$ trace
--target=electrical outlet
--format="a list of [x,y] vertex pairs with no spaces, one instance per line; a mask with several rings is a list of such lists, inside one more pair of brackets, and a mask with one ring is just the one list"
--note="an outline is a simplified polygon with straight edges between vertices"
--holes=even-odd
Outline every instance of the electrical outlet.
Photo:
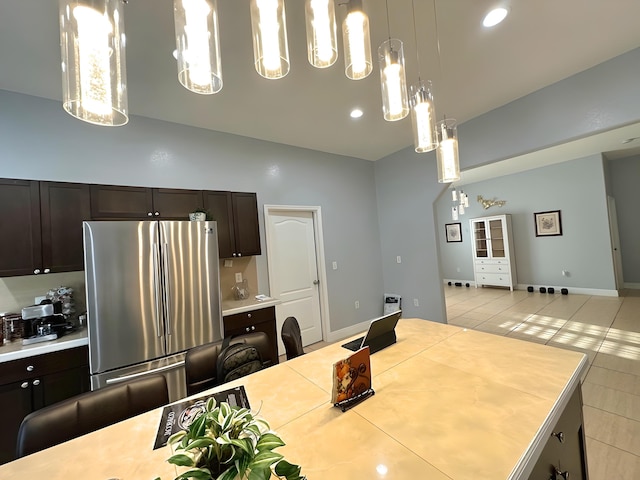
[[335,261],[333,261],[332,264],[332,268],[333,270],[337,270],[338,268],[338,263]]
[[414,297],[413,302],[415,307],[419,307],[419,300],[415,298]]
[[241,283],[243,281],[242,274],[243,273],[235,273],[235,279],[236,283]]
[[359,301],[355,301],[355,309],[359,309],[360,308],[360,304]]
[[399,265],[401,262],[401,256],[398,255],[396,258],[396,261]]

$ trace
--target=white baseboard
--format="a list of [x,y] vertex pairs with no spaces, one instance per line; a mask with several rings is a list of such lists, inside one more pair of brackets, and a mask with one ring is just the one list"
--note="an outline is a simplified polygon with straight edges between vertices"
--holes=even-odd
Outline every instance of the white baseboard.
[[[572,287],[566,286],[564,287],[552,286],[555,290],[555,294],[561,294],[561,288],[567,288],[569,294],[575,294],[588,295],[601,296],[618,297],[619,295],[617,290],[612,290],[598,289],[588,288]],[[549,285],[534,285],[518,284],[516,288],[519,290],[527,290],[527,287],[531,286],[534,288],[534,292],[539,292],[539,288],[542,287],[549,288]]]
[[630,283],[626,282],[625,284],[624,282],[624,288],[629,289],[640,289],[640,283]]
[[332,343],[353,336],[357,334],[366,332],[369,327],[370,320],[335,331],[329,332],[326,341]]
[[450,282],[451,282],[451,286],[455,286],[456,283],[461,283],[462,287],[465,287],[468,282],[470,287],[475,287],[475,281],[473,280],[453,279],[444,279],[443,282],[446,286]]

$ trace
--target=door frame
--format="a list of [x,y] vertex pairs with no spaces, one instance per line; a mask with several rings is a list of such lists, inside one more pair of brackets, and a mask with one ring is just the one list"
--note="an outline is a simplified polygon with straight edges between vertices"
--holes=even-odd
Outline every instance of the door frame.
[[[272,214],[282,214],[288,212],[306,212],[311,213],[313,222],[315,246],[315,250],[319,284],[319,299],[322,339],[324,341],[328,338],[329,328],[329,307],[326,268],[323,238],[321,206],[315,206],[273,205],[264,204],[265,229],[265,233],[267,252],[267,264],[269,265],[273,256],[271,238],[270,224],[269,219]],[[269,285],[273,285],[274,273],[272,269],[268,268]]]
[[615,199],[612,195],[607,195],[607,209],[611,243],[612,251],[612,256],[614,275],[615,285],[618,292],[625,288],[622,254],[620,247],[620,238],[617,219],[617,212]]

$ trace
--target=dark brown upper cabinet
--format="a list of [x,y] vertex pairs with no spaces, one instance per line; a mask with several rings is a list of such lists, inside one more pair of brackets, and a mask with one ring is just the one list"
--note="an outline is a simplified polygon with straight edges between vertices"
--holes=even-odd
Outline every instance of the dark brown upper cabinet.
[[0,237],[0,276],[15,276],[83,270],[82,221],[90,219],[89,200],[89,186],[83,184],[6,179],[0,179],[0,204],[4,206],[0,211],[0,231],[4,232]]
[[227,258],[256,255],[261,255],[258,216],[257,195],[254,193],[217,191],[204,191],[204,205],[213,220],[217,221],[219,258]]
[[170,189],[104,185],[91,185],[91,215],[94,220],[142,219],[188,220],[188,214],[199,208],[203,207],[202,191],[198,190]]

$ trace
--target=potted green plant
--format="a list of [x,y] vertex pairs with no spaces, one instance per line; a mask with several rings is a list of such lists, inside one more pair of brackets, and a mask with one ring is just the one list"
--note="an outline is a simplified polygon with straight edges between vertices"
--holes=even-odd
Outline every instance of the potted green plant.
[[266,421],[257,417],[246,408],[234,407],[224,402],[217,405],[213,397],[207,400],[204,411],[189,425],[188,429],[178,432],[170,437],[168,443],[174,447],[174,455],[169,458],[167,462],[183,467],[191,468],[180,475],[174,480],[192,479],[203,480],[236,480],[240,479],[267,480],[273,475],[290,480],[306,480],[301,474],[301,467],[286,461],[282,455],[273,451],[285,443],[270,428]]
[[212,216],[211,215],[206,209],[202,208],[196,208],[193,212],[189,213],[189,219],[192,221],[199,221],[212,220]]

